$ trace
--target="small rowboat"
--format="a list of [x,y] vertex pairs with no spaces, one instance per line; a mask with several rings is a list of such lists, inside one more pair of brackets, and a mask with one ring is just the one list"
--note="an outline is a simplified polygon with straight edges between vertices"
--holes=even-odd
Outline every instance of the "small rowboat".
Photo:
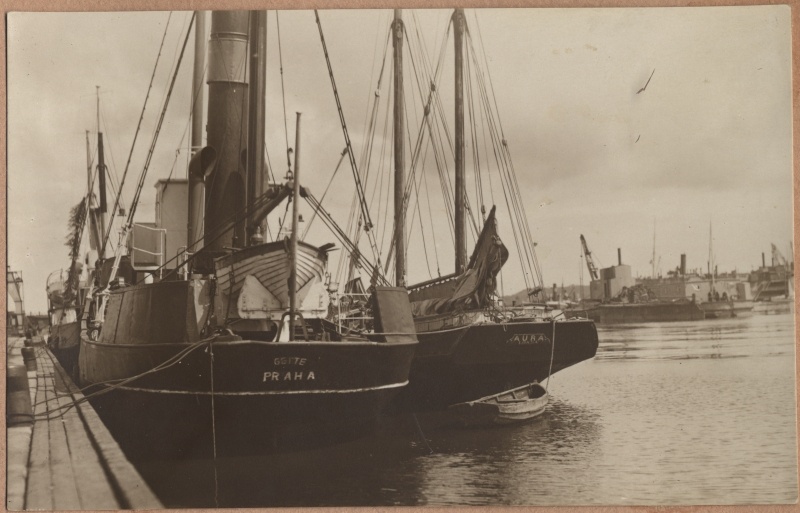
[[545,411],[549,396],[545,388],[538,383],[534,382],[520,387],[472,401],[455,404],[449,407],[450,411],[456,415],[464,426],[475,426],[504,425],[526,421],[536,417]]

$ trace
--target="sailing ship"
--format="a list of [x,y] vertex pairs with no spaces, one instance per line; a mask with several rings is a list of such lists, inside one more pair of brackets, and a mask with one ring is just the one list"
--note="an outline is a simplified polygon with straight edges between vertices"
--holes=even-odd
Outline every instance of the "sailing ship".
[[[86,333],[84,305],[90,288],[90,281],[95,275],[94,266],[98,259],[106,224],[107,203],[106,190],[106,177],[108,170],[105,163],[103,133],[100,129],[100,94],[98,85],[97,90],[97,165],[93,167],[93,162],[88,129],[86,133],[87,175],[87,189],[81,201],[73,207],[70,214],[66,244],[69,249],[70,264],[68,269],[62,269],[52,272],[46,280],[46,292],[48,305],[49,329],[47,344],[62,366],[71,376],[75,376],[77,371],[81,335]],[[88,250],[84,251],[85,242],[84,235],[88,232]],[[86,255],[82,262],[81,255]]]
[[[189,179],[161,184],[156,226],[133,225],[138,190],[119,239],[130,240],[130,267],[122,265],[122,247],[106,265],[111,270],[93,295],[89,336],[80,342],[80,379],[96,409],[128,455],[135,458],[153,454],[182,458],[290,450],[328,444],[367,433],[389,400],[408,383],[411,360],[417,344],[409,301],[405,289],[375,285],[359,314],[360,329],[352,329],[346,319],[330,318],[325,274],[332,245],[315,246],[297,240],[298,202],[303,192],[299,182],[300,118],[298,113],[293,165],[285,183],[266,184],[263,140],[266,12],[214,11],[211,16],[207,78],[208,85],[207,146],[201,150],[203,58],[205,42],[203,16],[194,15],[196,47],[192,144],[197,149],[189,165]],[[287,197],[293,204],[291,238],[264,243],[261,227],[266,215]],[[162,246],[169,212],[183,211],[179,224],[188,225],[184,242],[171,260]],[[168,187],[188,193],[169,196]],[[156,254],[155,265],[146,258]]]
[[[499,236],[496,209],[492,207],[480,230],[472,256],[467,261],[467,201],[465,171],[464,56],[466,22],[463,9],[455,9],[452,19],[455,54],[455,129],[454,137],[455,191],[452,195],[452,210],[446,214],[453,219],[455,237],[455,273],[408,285],[406,278],[407,231],[406,214],[414,211],[410,206],[410,195],[418,183],[421,140],[426,126],[432,139],[436,130],[431,127],[437,115],[444,116],[439,109],[437,77],[417,77],[417,83],[430,84],[430,90],[419,96],[427,99],[410,171],[407,176],[405,140],[406,135],[403,73],[404,40],[408,34],[400,10],[395,10],[391,29],[394,69],[393,93],[394,175],[394,206],[392,243],[386,265],[394,258],[395,283],[409,290],[419,344],[412,363],[409,385],[395,399],[394,408],[400,411],[441,411],[450,405],[494,394],[533,382],[594,356],[598,345],[598,335],[593,322],[587,319],[555,319],[556,312],[515,316],[512,310],[504,307],[497,297],[498,274],[510,255]],[[524,212],[524,203],[517,187],[513,193],[514,217],[521,225],[514,230],[524,238],[521,259],[536,260]],[[495,154],[509,154],[505,140],[494,133]],[[362,216],[352,227],[371,227],[370,220]],[[375,96],[377,106],[382,75]],[[532,285],[529,293],[535,296],[537,287]],[[516,187],[515,178],[509,178],[512,187]]]

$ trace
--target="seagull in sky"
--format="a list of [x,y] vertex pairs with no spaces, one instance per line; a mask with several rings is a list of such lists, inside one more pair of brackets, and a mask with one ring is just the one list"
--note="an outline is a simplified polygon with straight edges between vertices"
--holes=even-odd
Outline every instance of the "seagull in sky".
[[639,94],[644,91],[647,87],[654,73],[655,69],[654,69],[647,81],[646,84],[635,94]]

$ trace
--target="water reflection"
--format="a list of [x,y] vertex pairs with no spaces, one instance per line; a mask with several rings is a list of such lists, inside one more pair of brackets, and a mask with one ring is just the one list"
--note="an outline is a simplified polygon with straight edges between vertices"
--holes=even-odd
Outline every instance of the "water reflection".
[[434,415],[389,419],[374,437],[323,450],[271,456],[188,462],[150,462],[137,465],[167,507],[462,505],[695,504],[737,504],[791,502],[798,496],[795,433],[794,322],[789,314],[701,322],[636,325],[600,329],[601,345],[596,358],[555,374],[550,385],[552,400],[544,414],[529,424],[493,429],[458,429],[441,425]]

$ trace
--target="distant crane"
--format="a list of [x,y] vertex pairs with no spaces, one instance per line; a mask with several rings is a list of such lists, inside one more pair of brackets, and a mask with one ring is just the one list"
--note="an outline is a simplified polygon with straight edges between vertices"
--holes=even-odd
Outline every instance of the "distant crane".
[[785,278],[790,269],[788,261],[778,249],[775,243],[771,244],[772,254],[772,264],[776,269],[780,278],[783,279]]
[[591,279],[595,280],[599,279],[598,271],[595,265],[589,249],[584,236],[581,233],[580,240],[582,245],[583,251],[585,257],[586,263]]
[[788,269],[788,263],[786,259],[783,255],[778,249],[774,242],[771,246],[772,252],[772,262],[773,266],[781,265]]

